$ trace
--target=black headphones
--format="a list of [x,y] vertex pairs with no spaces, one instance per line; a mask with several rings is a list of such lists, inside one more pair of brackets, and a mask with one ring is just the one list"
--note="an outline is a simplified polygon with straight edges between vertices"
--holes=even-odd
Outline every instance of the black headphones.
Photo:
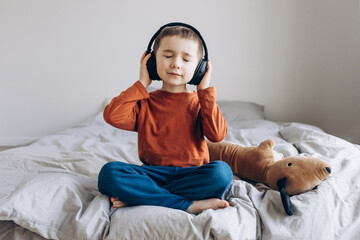
[[148,45],[147,52],[147,54],[151,53],[151,56],[147,62],[147,67],[149,74],[151,80],[161,80],[157,72],[156,61],[155,53],[151,49],[153,43],[156,38],[165,27],[172,26],[182,26],[190,29],[196,33],[202,42],[202,45],[205,53],[203,59],[201,59],[196,69],[195,70],[193,77],[189,83],[188,81],[188,84],[197,85],[200,83],[207,70],[207,66],[208,56],[207,48],[205,42],[202,37],[199,31],[190,25],[179,22],[172,22],[174,23],[169,23],[161,27],[153,36],[150,41]]

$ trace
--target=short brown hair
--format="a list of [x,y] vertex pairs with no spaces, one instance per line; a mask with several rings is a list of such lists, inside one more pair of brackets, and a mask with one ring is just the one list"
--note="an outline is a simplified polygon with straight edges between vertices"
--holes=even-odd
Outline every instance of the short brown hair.
[[201,59],[203,55],[203,47],[202,42],[199,36],[192,30],[186,27],[182,26],[168,26],[170,27],[165,27],[159,34],[156,38],[154,42],[153,51],[156,53],[160,45],[160,41],[165,37],[174,36],[178,36],[182,38],[187,39],[193,40],[197,42],[199,47],[198,51],[200,58]]

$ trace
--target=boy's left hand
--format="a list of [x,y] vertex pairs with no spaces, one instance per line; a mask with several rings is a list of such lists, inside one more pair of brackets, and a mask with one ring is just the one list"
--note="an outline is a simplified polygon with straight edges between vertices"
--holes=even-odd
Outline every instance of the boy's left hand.
[[210,60],[208,60],[207,65],[207,70],[203,78],[197,87],[197,90],[204,89],[208,88],[210,85],[211,76],[212,72],[212,66]]

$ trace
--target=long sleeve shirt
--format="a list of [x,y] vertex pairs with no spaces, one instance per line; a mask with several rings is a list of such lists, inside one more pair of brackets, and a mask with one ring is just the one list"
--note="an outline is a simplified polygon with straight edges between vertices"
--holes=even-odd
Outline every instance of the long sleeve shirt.
[[216,91],[214,87],[207,88],[196,92],[186,93],[175,93],[159,90],[149,93],[138,80],[134,85],[129,88],[113,99],[109,105],[104,109],[104,118],[106,122],[115,127],[120,129],[138,132],[138,147],[139,157],[142,162],[147,165],[172,166],[180,167],[199,166],[209,162],[209,155],[207,146],[204,136],[213,142],[218,142],[224,139],[227,133],[227,125],[216,103]]

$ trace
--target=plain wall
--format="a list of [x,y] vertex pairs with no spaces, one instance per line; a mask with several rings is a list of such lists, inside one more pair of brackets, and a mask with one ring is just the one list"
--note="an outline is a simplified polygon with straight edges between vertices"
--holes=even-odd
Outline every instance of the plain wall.
[[63,130],[87,119],[102,110],[105,98],[116,96],[138,79],[140,58],[153,34],[161,25],[174,21],[182,21],[195,26],[202,34],[207,44],[213,67],[212,83],[217,89],[217,99],[250,101],[264,104],[267,118],[276,121],[295,121],[317,125],[329,133],[360,144],[360,2],[356,0],[257,0],[202,1],[190,0],[175,1],[161,0],[120,1],[66,0],[0,0],[0,145],[13,145],[25,143],[40,137]]

